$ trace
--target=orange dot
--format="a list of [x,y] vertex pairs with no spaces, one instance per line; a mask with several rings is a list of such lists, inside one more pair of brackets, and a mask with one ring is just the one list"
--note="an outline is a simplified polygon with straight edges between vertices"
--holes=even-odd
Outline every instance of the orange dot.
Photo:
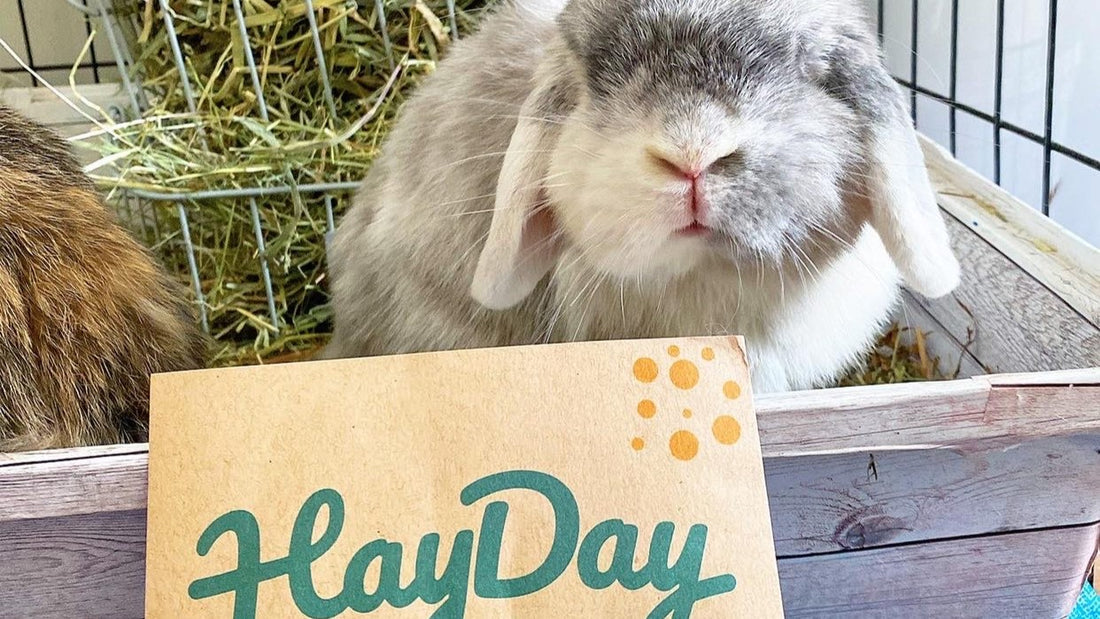
[[668,348],[668,354],[673,357],[678,357],[680,354],[680,347],[673,345]]
[[685,409],[683,412],[683,417],[687,419],[689,419],[692,417],[693,413],[690,409]]
[[707,361],[712,361],[715,357],[715,353],[713,349],[709,347],[707,347],[702,350],[702,358]]
[[670,442],[670,449],[673,456],[682,461],[688,461],[694,459],[698,452],[699,445],[698,440],[695,435],[688,431],[679,431],[672,435]]
[[640,416],[646,419],[652,418],[656,415],[657,409],[655,403],[650,400],[642,400],[637,407],[637,411]]
[[645,443],[643,439],[639,437],[637,437],[632,440],[631,444],[632,448],[636,451],[640,451],[644,449]]
[[682,360],[674,363],[670,370],[670,377],[674,385],[679,388],[685,390],[693,388],[699,382],[699,372],[697,367],[691,361]]
[[656,380],[659,372],[657,364],[653,359],[647,358],[640,358],[634,363],[633,370],[635,376],[638,381],[645,383],[651,383]]
[[727,381],[723,387],[723,391],[726,397],[731,400],[736,399],[741,395],[741,387],[735,381]]
[[727,416],[721,416],[716,419],[712,427],[712,431],[715,438],[718,442],[724,445],[733,445],[739,440],[741,433],[741,429],[739,424],[733,417]]

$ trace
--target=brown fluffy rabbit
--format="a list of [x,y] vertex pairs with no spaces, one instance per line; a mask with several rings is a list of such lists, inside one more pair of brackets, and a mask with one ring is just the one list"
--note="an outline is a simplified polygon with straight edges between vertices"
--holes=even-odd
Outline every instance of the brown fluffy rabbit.
[[124,229],[117,224],[63,141],[50,131],[0,106],[0,452],[140,441],[147,437],[149,374],[197,368],[202,364],[206,344],[191,318],[183,292]]

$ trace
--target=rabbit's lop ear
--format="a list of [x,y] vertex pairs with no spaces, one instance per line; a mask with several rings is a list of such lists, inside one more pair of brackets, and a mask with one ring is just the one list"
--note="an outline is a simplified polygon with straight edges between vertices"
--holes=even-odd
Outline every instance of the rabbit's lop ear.
[[925,161],[901,91],[884,66],[875,44],[869,40],[852,37],[834,53],[833,82],[828,85],[854,107],[865,125],[863,165],[851,186],[862,189],[860,198],[869,201],[871,222],[907,284],[913,290],[929,298],[939,298],[952,292],[959,284],[960,268],[950,246],[950,240],[926,171]]
[[570,89],[555,83],[544,83],[532,93],[519,111],[519,119],[504,159],[498,183],[491,227],[477,265],[471,288],[471,296],[488,309],[501,310],[514,307],[528,296],[556,263],[560,248],[559,234],[543,188],[550,157],[560,132],[561,120],[572,106],[573,97]]

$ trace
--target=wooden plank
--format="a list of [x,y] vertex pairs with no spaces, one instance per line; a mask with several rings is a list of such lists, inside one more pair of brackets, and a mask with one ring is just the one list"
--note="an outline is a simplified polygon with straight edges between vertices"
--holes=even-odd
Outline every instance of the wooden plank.
[[[1100,433],[1100,369],[1029,378],[1042,387],[1001,385],[999,378],[980,377],[966,380],[850,388],[765,395],[756,404],[765,458],[900,451],[924,451],[938,449],[978,450],[982,441],[995,441],[998,448],[1021,444],[1031,439]],[[113,457],[67,458],[88,450],[58,451],[45,461],[0,467],[0,520],[63,516],[101,511],[137,510],[145,507],[147,447],[131,446],[132,452]],[[1081,385],[1070,388],[1057,386],[1066,380]],[[1022,382],[1018,376],[1008,382]],[[996,406],[987,412],[991,400]]]
[[130,444],[120,445],[100,446],[76,449],[64,449],[30,452],[20,452],[5,454],[0,453],[0,467],[59,461],[105,457],[144,453],[148,452],[148,444]]
[[0,522],[0,552],[4,565],[0,572],[0,617],[92,617],[115,618],[142,617],[144,609],[144,566],[146,523],[144,511],[103,513],[52,519]]
[[985,366],[998,373],[1053,371],[1074,368],[1100,366],[1100,330],[1064,301],[1016,265],[999,251],[950,216],[947,221],[953,247],[963,267],[961,285],[952,295],[938,300],[918,299],[919,303],[958,341],[967,341],[972,332],[974,342],[968,349]]
[[899,617],[1065,617],[1070,613],[1082,588],[1087,567],[1094,554],[1100,526],[1088,526],[1011,534],[780,560],[779,567],[786,617],[791,618],[828,618],[847,617],[892,619]]
[[947,151],[929,139],[921,137],[927,164],[942,207],[968,228],[994,246],[1008,258],[1077,311],[1095,327],[1100,328],[1100,248],[1094,247],[953,158]]
[[[781,581],[787,617],[1009,616],[1056,617],[1067,614],[1077,596],[1095,549],[1099,527],[1092,525],[876,549],[779,559]],[[6,569],[0,572],[0,605],[6,616],[63,617],[140,617],[143,613],[145,519],[139,512],[114,513],[0,524],[0,555],[5,557]]]
[[949,330],[941,324],[922,306],[913,293],[907,290],[902,292],[902,301],[895,315],[895,323],[913,330],[919,329],[926,334],[926,344],[929,356],[934,359],[938,358],[940,363],[940,371],[955,378],[967,378],[989,373],[967,348],[969,341],[958,341]]
[[1052,372],[1012,374],[1000,374],[981,377],[981,381],[994,386],[1095,386],[1100,385],[1100,371],[1096,368],[1082,368]]
[[38,518],[48,518],[117,511],[144,510],[147,503],[147,450],[137,453],[105,457],[94,457],[70,460],[57,460],[0,467],[0,522]]
[[[818,392],[795,392],[760,398],[757,410],[765,457],[796,456],[875,450],[914,450],[938,448],[972,448],[977,442],[997,440],[1000,445],[1020,444],[1026,440],[1063,434],[1086,434],[1100,431],[1100,386],[1042,387],[993,385],[985,376],[958,381],[862,387],[829,390],[825,398]],[[987,414],[987,405],[995,395],[997,404],[994,414]],[[1100,373],[1098,369],[1079,374],[1079,378]]]
[[1090,435],[1034,440],[1008,450],[994,445],[978,450],[948,449],[888,451],[764,459],[776,550],[784,557],[987,534],[1007,530],[1022,530],[1100,522],[1100,497],[1096,496],[1096,480],[1100,478],[1100,432]]
[[990,385],[967,379],[937,383],[917,383],[833,389],[827,393],[810,391],[770,394],[759,398],[756,406],[765,457],[790,457],[883,449],[925,449],[951,445],[953,437],[947,434],[949,428],[957,433],[959,427],[980,425],[991,389]]

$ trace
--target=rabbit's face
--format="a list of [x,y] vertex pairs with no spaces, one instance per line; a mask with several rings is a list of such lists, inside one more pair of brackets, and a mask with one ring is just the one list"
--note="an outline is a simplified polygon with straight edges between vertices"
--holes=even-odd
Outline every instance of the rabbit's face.
[[[739,267],[797,269],[805,281],[851,245],[866,223],[872,225],[910,288],[938,298],[958,285],[959,270],[924,167],[924,159],[900,90],[882,62],[878,47],[855,0],[567,0],[517,120],[498,181],[493,221],[470,288],[472,297],[490,309],[511,308],[527,297],[558,263],[564,246],[572,249],[599,274],[640,279],[675,276],[717,256]],[[518,5],[560,6],[563,0],[519,0]]]
[[848,221],[843,186],[860,154],[860,137],[855,114],[830,88],[817,66],[826,62],[815,55],[812,38],[795,23],[764,12],[754,2],[730,3],[724,14],[691,2],[620,2],[607,10],[630,12],[626,19],[591,19],[592,11],[564,12],[561,22],[580,92],[576,105],[565,119],[549,165],[546,190],[561,229],[595,267],[623,277],[681,273],[713,254],[745,264],[792,262],[806,267],[807,253],[819,253],[809,245],[831,237],[839,222]]

